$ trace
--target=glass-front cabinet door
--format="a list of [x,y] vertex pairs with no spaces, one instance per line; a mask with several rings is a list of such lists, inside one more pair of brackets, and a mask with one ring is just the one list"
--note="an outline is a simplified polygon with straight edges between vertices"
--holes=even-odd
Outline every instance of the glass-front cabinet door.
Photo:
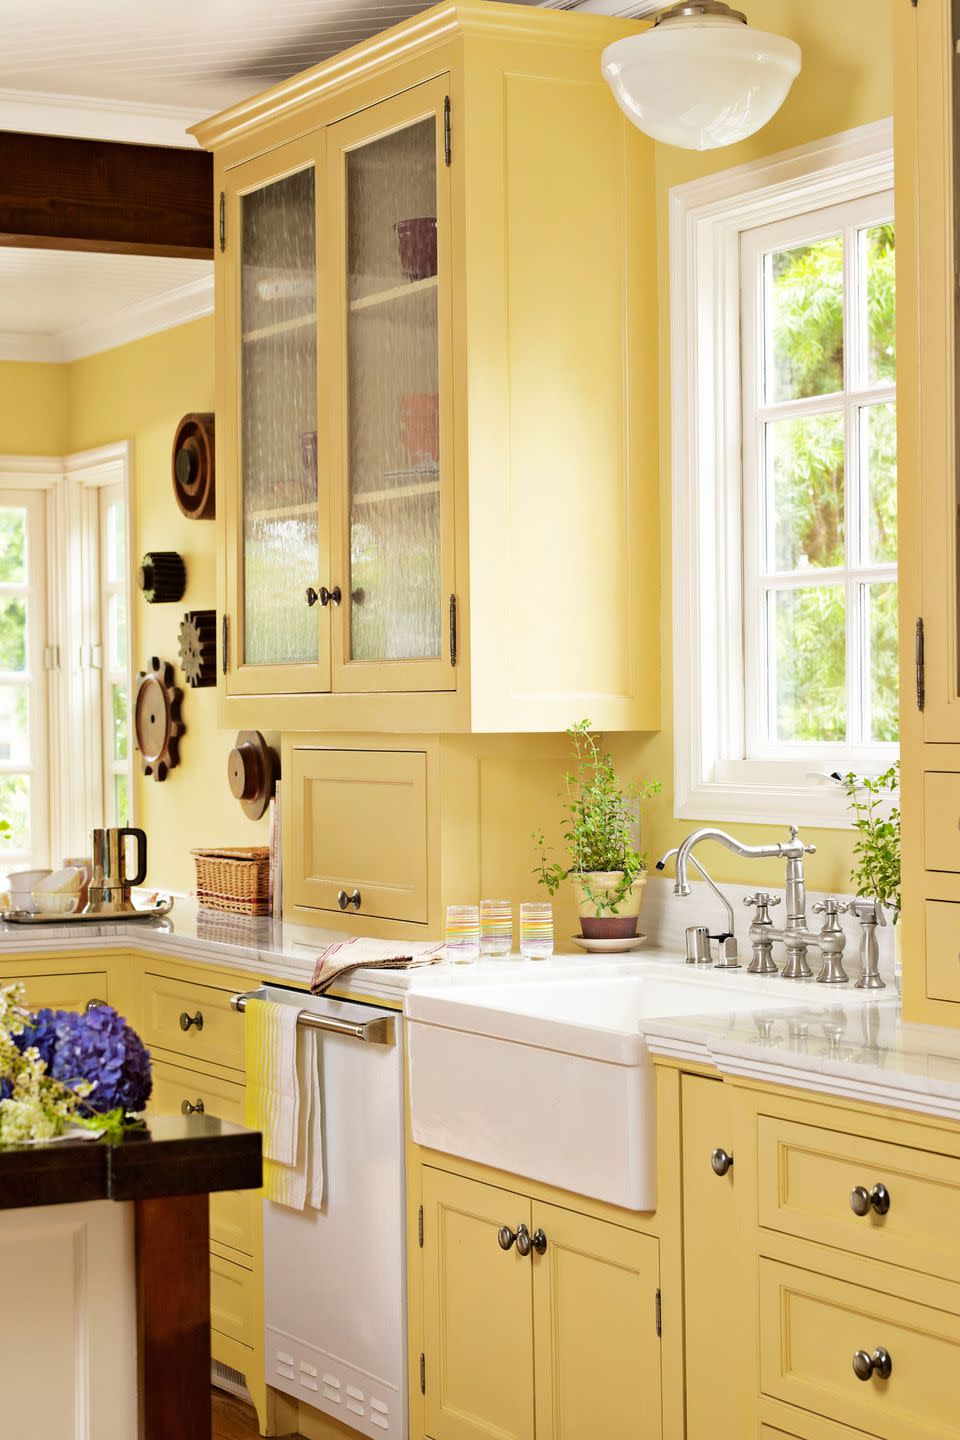
[[339,436],[333,485],[334,568],[343,599],[332,627],[334,690],[450,690],[455,688],[455,605],[450,405],[449,170],[446,163],[445,82],[441,77],[338,123],[327,132],[328,212],[337,228],[331,239],[329,309],[338,319],[339,344],[329,347],[330,375],[320,379],[332,398],[331,430]]
[[222,486],[227,511],[227,595],[230,618],[228,691],[233,694],[314,692],[330,688],[329,504],[325,486],[325,441],[318,423],[318,344],[326,329],[318,312],[318,255],[321,244],[322,138],[314,134],[233,170],[225,205],[225,282],[232,292],[223,308],[235,330],[225,352],[238,358],[230,396],[233,422],[220,427],[221,459],[238,483]]

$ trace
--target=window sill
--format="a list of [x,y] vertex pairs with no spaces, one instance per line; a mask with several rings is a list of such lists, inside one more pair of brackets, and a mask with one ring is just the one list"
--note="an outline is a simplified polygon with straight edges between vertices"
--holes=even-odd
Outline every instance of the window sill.
[[802,826],[827,829],[851,829],[851,819],[848,800],[840,787],[824,782],[771,783],[759,781],[752,783],[742,780],[734,781],[702,781],[677,794],[676,818],[695,820],[783,825],[796,824]]

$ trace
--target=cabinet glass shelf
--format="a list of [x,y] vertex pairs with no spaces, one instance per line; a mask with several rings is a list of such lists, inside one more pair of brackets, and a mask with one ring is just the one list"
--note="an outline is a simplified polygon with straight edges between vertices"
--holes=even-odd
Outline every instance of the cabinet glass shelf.
[[317,318],[315,313],[311,313],[276,322],[247,331],[241,336],[244,344],[256,342],[285,335],[311,326],[315,326]]
[[350,300],[349,309],[353,314],[389,304],[400,299],[437,290],[438,277],[434,275],[421,280],[406,282]]

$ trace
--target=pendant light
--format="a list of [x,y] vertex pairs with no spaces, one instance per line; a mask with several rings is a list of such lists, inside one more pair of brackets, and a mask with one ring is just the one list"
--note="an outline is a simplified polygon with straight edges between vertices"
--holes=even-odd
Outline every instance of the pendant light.
[[651,29],[614,42],[604,50],[600,65],[620,107],[632,122],[656,140],[685,149],[706,150],[734,144],[761,129],[781,107],[801,66],[801,49],[790,39],[750,28],[745,15],[718,0],[686,0],[661,12]]

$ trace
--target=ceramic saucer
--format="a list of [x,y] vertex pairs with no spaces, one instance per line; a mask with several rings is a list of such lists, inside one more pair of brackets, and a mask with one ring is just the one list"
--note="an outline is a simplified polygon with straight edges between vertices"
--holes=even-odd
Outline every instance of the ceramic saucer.
[[571,937],[576,945],[590,953],[628,953],[642,946],[646,938],[643,933],[631,938],[604,938],[586,937],[579,935]]

